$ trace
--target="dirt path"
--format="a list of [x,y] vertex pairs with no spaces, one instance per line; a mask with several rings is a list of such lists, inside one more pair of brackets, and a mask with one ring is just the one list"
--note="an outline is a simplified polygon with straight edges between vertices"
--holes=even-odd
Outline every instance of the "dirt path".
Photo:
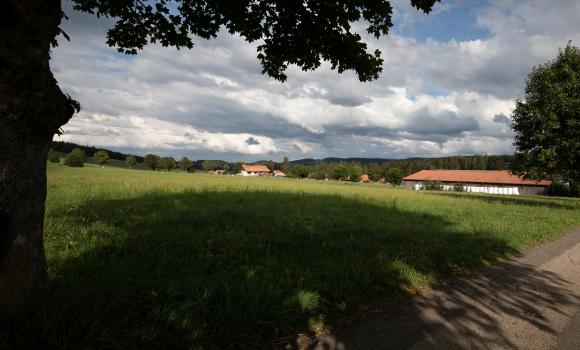
[[532,249],[522,256],[511,258],[469,278],[455,280],[448,285],[434,290],[380,318],[356,323],[348,328],[314,341],[292,346],[307,349],[363,350],[380,349],[580,349],[580,229],[557,240]]

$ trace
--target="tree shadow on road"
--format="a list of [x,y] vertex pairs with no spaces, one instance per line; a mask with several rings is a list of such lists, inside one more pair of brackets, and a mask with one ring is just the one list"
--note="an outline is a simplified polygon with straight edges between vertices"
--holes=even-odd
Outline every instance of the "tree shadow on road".
[[[556,315],[568,317],[574,316],[565,312],[567,306],[576,305],[580,302],[580,298],[571,291],[571,282],[562,279],[559,275],[511,258],[469,278],[461,278],[431,291],[425,296],[421,296],[383,316],[371,320],[361,321],[347,329],[338,330],[334,335],[323,337],[317,340],[309,339],[303,344],[294,343],[292,348],[353,350],[357,349],[471,349],[522,348],[521,337],[533,336],[533,332],[546,332],[555,336],[557,331],[550,326],[549,318]],[[500,325],[499,317],[508,317],[512,328]]]

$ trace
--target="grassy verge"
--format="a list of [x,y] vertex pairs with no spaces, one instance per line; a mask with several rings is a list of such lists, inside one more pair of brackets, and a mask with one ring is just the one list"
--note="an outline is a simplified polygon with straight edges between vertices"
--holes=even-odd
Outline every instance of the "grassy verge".
[[32,316],[17,321],[10,330],[0,331],[0,343],[15,348],[196,348],[213,349],[254,347],[277,337],[305,327],[318,328],[330,319],[345,317],[360,305],[375,301],[396,301],[428,288],[430,284],[555,237],[580,225],[580,200],[531,197],[497,197],[486,195],[420,192],[374,185],[143,171],[89,167],[76,169],[49,164],[49,189],[47,204],[45,238],[51,288],[48,298]]

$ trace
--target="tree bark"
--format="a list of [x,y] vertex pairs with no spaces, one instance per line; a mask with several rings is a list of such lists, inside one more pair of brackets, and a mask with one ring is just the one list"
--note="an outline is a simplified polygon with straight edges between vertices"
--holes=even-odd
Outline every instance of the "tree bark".
[[62,16],[60,0],[1,0],[0,5],[0,320],[6,320],[26,310],[41,298],[47,289],[47,269],[43,241],[43,224],[46,193],[46,168],[47,152],[53,135],[71,118],[77,104],[61,92],[50,70],[49,62],[51,46],[60,32],[58,27]]

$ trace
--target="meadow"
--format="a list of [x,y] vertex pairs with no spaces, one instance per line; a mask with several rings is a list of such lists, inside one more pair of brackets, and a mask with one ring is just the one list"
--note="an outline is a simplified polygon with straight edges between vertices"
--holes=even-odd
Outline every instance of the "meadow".
[[318,181],[159,172],[90,166],[75,169],[49,163],[47,207],[45,221],[45,242],[51,287],[47,298],[32,314],[17,321],[8,329],[0,330],[0,348],[61,349],[145,349],[150,348],[185,349],[268,348],[283,343],[295,332],[319,332],[331,323],[367,309],[387,310],[438,283],[488,265],[501,258],[554,238],[580,226],[580,199],[533,197],[498,197],[493,195],[415,191],[374,184],[360,184]]

